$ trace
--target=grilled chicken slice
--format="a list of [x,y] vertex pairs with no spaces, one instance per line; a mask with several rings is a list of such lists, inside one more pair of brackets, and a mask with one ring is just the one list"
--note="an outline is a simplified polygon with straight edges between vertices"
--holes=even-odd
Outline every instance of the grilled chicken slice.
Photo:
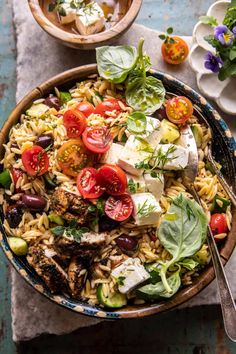
[[72,220],[76,219],[76,221],[80,224],[81,224],[85,223],[87,219],[88,211],[89,204],[81,198],[81,197],[62,188],[58,188],[51,196],[50,205],[51,210],[53,210],[56,214],[62,216],[64,219],[68,220]]
[[71,293],[73,297],[78,298],[85,282],[87,277],[87,270],[85,269],[83,264],[82,264],[78,258],[74,257],[71,262],[68,269],[68,280]]
[[49,249],[44,249],[42,245],[33,245],[29,247],[27,258],[28,263],[34,268],[37,273],[45,282],[53,294],[54,293],[67,292],[68,290],[68,277],[66,273],[62,268],[53,258],[53,251]]

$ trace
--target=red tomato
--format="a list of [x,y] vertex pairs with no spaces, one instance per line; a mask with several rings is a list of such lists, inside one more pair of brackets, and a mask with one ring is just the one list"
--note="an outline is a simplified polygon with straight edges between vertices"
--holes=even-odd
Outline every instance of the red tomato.
[[171,37],[171,39],[174,40],[174,43],[166,42],[163,43],[161,48],[162,52],[162,55],[165,61],[170,64],[174,64],[174,65],[182,63],[187,57],[189,53],[189,49],[187,43],[181,38],[177,36]]
[[211,215],[210,225],[213,235],[215,235],[223,233],[227,233],[228,229],[227,223],[224,214],[216,213]]
[[32,176],[40,176],[44,174],[48,169],[49,165],[49,158],[47,154],[41,146],[36,145],[26,150],[22,153],[22,162],[25,169],[28,174]]
[[82,135],[83,142],[86,147],[91,151],[95,153],[100,154],[104,153],[109,150],[113,140],[112,136],[108,128],[104,126],[90,126],[92,127],[87,127],[84,131]]
[[94,168],[88,167],[89,168],[84,168],[79,174],[77,180],[77,187],[79,191],[84,198],[91,199],[97,198],[101,196],[103,194],[104,190],[98,183],[97,179],[97,175],[98,171]]
[[76,107],[76,111],[77,110],[84,114],[85,117],[89,117],[93,112],[94,114],[95,108],[91,103],[90,103],[86,101],[82,101],[84,102],[80,102]]
[[107,200],[105,204],[105,212],[108,217],[114,220],[119,221],[123,221],[127,219],[132,214],[133,208],[133,203],[131,197],[128,193],[124,193],[124,194],[117,196],[110,196]]
[[107,165],[102,166],[98,171],[97,179],[99,183],[105,190],[108,194],[113,195],[120,195],[124,193],[127,187],[127,179],[126,175],[122,169],[119,166],[110,164],[105,164]]
[[[11,173],[14,185],[16,186],[18,179],[23,176],[23,171],[21,170],[22,169],[12,168]],[[16,188],[16,192],[18,193],[22,190],[20,188]]]
[[62,145],[58,151],[57,155],[57,159],[60,167],[65,174],[69,176],[73,176],[76,177],[81,170],[85,167],[92,163],[93,158],[92,156],[84,146],[81,140],[82,139],[71,139]]
[[105,100],[96,106],[95,109],[94,113],[96,114],[100,114],[102,116],[107,117],[106,112],[110,112],[114,111],[118,114],[123,111],[122,110],[118,102],[120,101],[117,99],[108,99],[106,100]]
[[166,108],[166,113],[169,120],[173,123],[178,124],[182,124],[184,123],[192,116],[193,112],[193,106],[190,100],[187,98],[183,96],[178,96],[172,98],[167,101]]
[[86,119],[83,113],[75,109],[71,109],[71,110],[66,111],[63,116],[63,121],[64,125],[66,128],[67,132],[67,136],[70,138],[78,138],[82,133],[86,127]]

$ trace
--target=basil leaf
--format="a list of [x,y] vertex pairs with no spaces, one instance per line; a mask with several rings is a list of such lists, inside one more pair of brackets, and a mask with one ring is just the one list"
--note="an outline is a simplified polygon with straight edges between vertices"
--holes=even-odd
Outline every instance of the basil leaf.
[[190,258],[187,258],[185,259],[180,262],[178,262],[178,265],[180,265],[189,270],[192,270],[196,268],[199,264],[200,263]]
[[147,122],[146,115],[141,112],[134,112],[128,117],[127,122],[127,127],[130,132],[139,134],[144,132],[146,130]]
[[137,55],[137,51],[135,47],[131,46],[123,45],[125,46],[104,46],[96,49],[96,57],[98,68],[99,75],[108,80],[114,83],[120,83],[124,81],[131,70],[132,70],[136,63]]
[[154,299],[152,300],[158,299],[163,297],[165,298],[169,298],[171,297],[179,290],[181,283],[180,275],[179,274],[180,270],[178,270],[167,279],[167,281],[172,290],[172,292],[171,293],[167,292],[162,282],[163,281],[160,281],[155,284],[148,284],[143,286],[137,290],[137,295],[143,298],[148,299]]
[[156,78],[152,76],[145,77],[141,74],[139,75],[133,75],[129,77],[126,92],[125,94],[128,105],[132,107],[135,111],[140,111],[148,115],[152,114],[161,107],[164,101],[165,97],[165,89],[161,81]]

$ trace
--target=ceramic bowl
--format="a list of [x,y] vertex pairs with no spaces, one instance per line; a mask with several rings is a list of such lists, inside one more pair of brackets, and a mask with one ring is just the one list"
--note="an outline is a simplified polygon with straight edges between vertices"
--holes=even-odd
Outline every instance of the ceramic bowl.
[[[198,87],[203,95],[215,101],[223,111],[229,114],[236,114],[236,77],[231,78],[221,81],[218,79],[217,74],[212,73],[204,67],[204,57],[208,50],[214,53],[214,49],[204,40],[204,37],[213,33],[213,28],[198,21],[193,31],[193,45],[190,51],[189,62],[192,68],[196,73]],[[207,13],[208,16],[212,16],[216,18],[219,24],[221,24],[225,15],[230,0],[220,0],[213,4],[212,4]]]
[[[137,305],[128,306],[123,309],[112,311],[107,311],[98,307],[89,305],[88,303],[80,301],[61,295],[53,295],[35,272],[28,264],[25,257],[18,257],[12,253],[9,247],[2,223],[4,217],[1,212],[0,232],[0,242],[4,252],[10,262],[26,281],[38,291],[49,299],[65,308],[70,309],[78,313],[108,319],[133,318],[148,316],[168,310],[188,300],[198,293],[214,279],[214,271],[211,263],[202,271],[199,277],[194,279],[193,284],[183,288],[175,295],[170,299],[151,304]],[[216,154],[216,158],[224,167],[223,173],[235,191],[236,169],[236,144],[226,124],[220,116],[204,98],[188,86],[181,82],[171,76],[155,71],[151,71],[151,74],[162,81],[167,91],[188,97],[198,108],[206,118],[211,126],[213,131],[213,150]],[[97,72],[96,64],[92,65],[82,66],[65,72],[40,85],[25,96],[12,112],[6,121],[0,133],[0,159],[3,158],[4,150],[3,145],[8,139],[9,132],[13,125],[18,122],[21,114],[29,108],[34,100],[44,97],[50,93],[54,92],[54,86],[62,90],[67,90],[72,87],[78,82]],[[221,249],[221,257],[224,264],[227,262],[234,248],[236,241],[236,211],[234,208],[233,213],[233,223],[232,228],[226,240]]]
[[63,26],[57,25],[48,18],[45,14],[47,10],[43,11],[43,7],[45,0],[28,0],[29,5],[32,13],[35,19],[42,29],[61,43],[67,46],[77,49],[86,50],[93,49],[99,46],[111,44],[123,34],[127,31],[134,21],[138,14],[140,10],[142,4],[142,0],[117,0],[122,2],[122,11],[123,17],[115,20],[111,28],[108,29],[96,34],[85,36],[74,33],[69,32],[64,29],[63,30]]

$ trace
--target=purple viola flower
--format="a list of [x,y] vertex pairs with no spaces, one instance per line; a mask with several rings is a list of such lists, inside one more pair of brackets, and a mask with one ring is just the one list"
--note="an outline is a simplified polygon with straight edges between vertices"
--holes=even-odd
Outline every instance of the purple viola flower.
[[204,58],[205,59],[205,63],[204,64],[205,68],[210,70],[215,73],[219,72],[220,68],[220,64],[221,66],[223,63],[223,61],[221,59],[210,52],[207,52]]
[[233,27],[232,31],[234,35],[235,38],[236,36],[236,26],[234,27]]
[[223,25],[218,25],[220,26],[215,27],[214,31],[214,35],[215,39],[217,39],[222,45],[226,45],[227,46],[231,44],[234,38],[234,34],[229,30],[227,26]]

